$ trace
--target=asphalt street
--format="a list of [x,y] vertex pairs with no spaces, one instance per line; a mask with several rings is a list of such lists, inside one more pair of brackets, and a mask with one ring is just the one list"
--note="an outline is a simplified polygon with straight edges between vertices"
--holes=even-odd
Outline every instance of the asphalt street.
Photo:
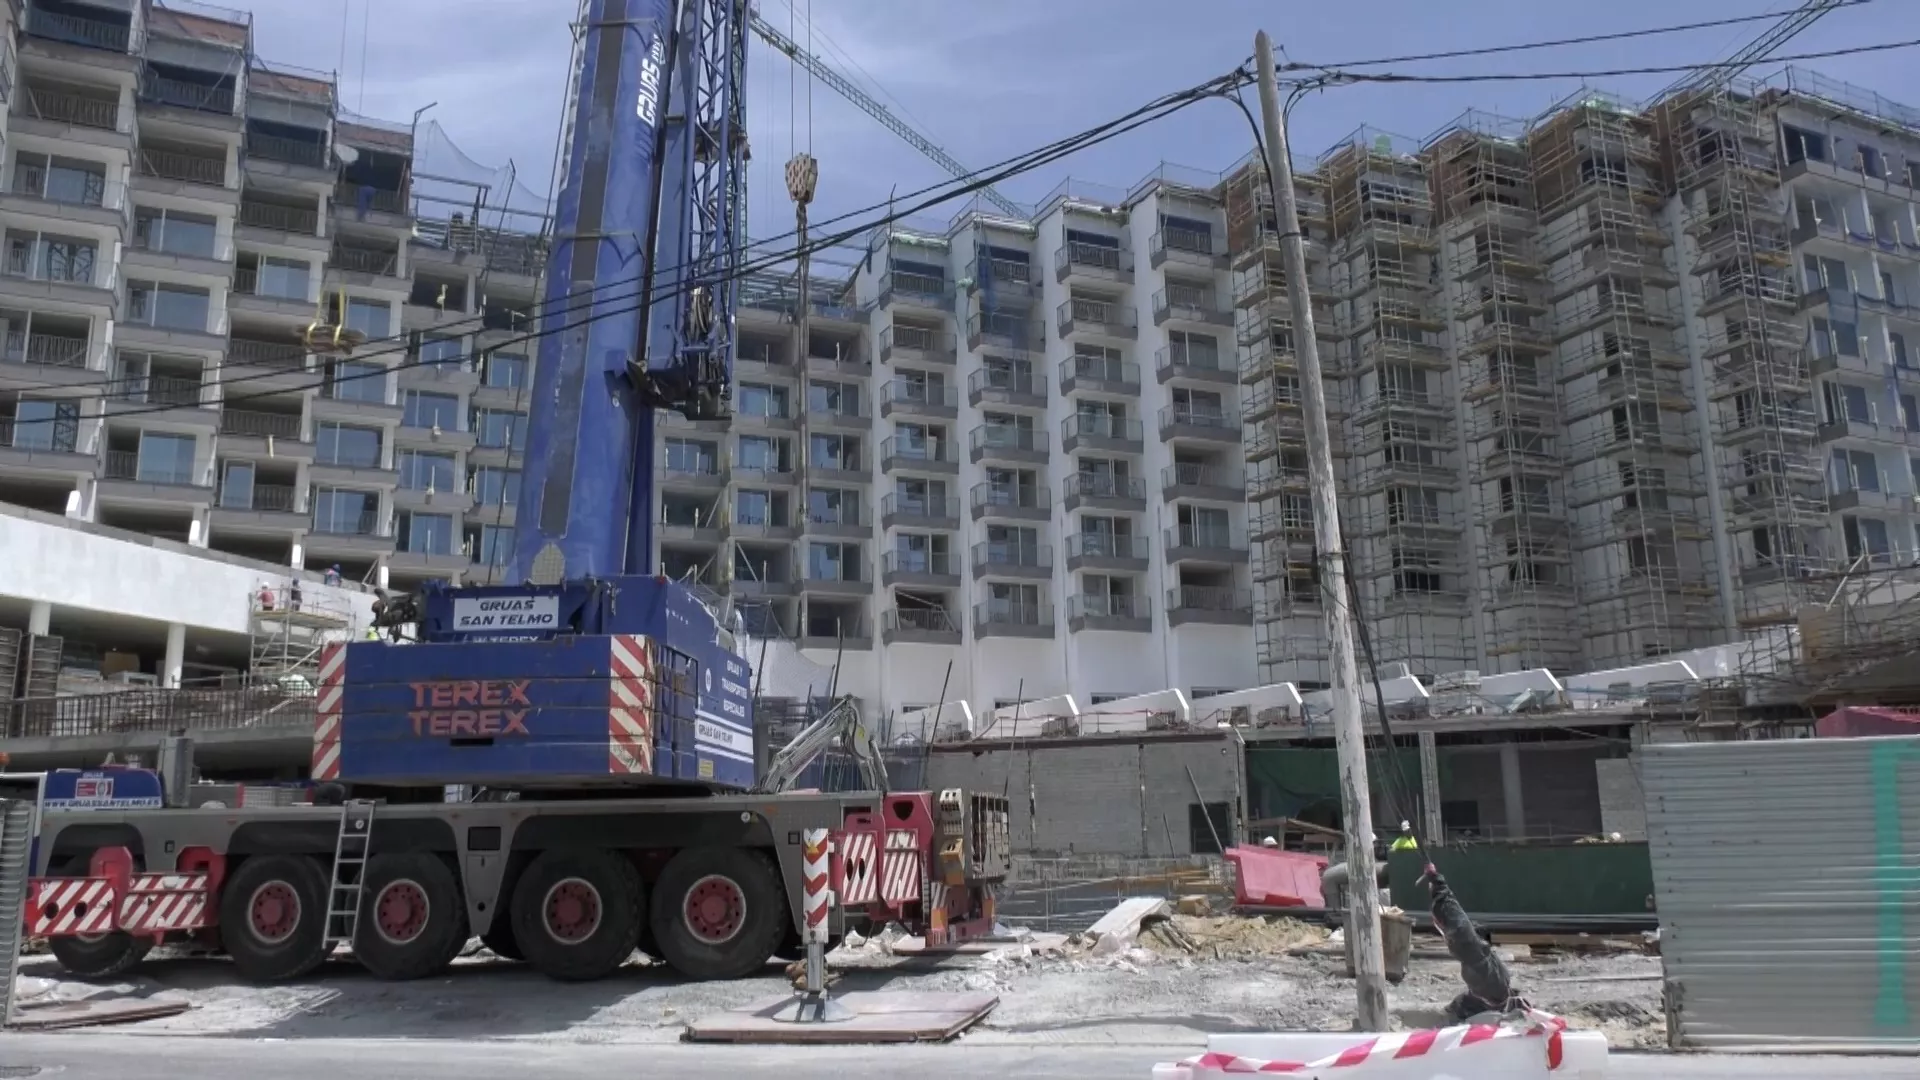
[[[1130,1076],[1146,1080],[1154,1062],[1176,1060],[1193,1049],[1187,1046],[1044,1045],[1027,1042],[963,1042],[942,1046],[817,1048],[672,1045],[613,1045],[415,1040],[257,1040],[165,1037],[71,1032],[0,1037],[0,1079],[123,1080],[128,1076],[206,1080],[329,1080],[358,1075],[406,1076],[411,1080],[518,1080],[599,1080],[618,1075],[714,1076],[777,1075],[784,1080],[844,1080],[911,1075],[920,1080],[1000,1075],[1019,1080],[1109,1080]],[[1626,1080],[1858,1080],[1915,1076],[1920,1070],[1913,1058],[1843,1058],[1658,1055],[1614,1055],[1608,1075]]]

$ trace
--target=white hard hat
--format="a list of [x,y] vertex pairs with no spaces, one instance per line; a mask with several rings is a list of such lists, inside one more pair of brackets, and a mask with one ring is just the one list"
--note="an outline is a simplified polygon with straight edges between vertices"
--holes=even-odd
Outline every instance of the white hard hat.
[[1262,845],[1266,847],[1277,847],[1278,845],[1277,840],[1272,836],[1267,836],[1262,841]]
[[1411,831],[1411,825],[1409,821],[1403,820],[1400,824],[1400,829],[1404,832]]

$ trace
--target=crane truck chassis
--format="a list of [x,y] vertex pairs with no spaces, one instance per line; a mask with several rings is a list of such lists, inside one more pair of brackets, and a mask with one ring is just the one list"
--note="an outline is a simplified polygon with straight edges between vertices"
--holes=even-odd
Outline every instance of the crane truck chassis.
[[247,981],[283,981],[311,974],[344,942],[372,975],[397,981],[442,972],[477,935],[496,953],[564,981],[592,980],[610,974],[639,948],[693,979],[739,979],[798,949],[805,893],[802,838],[805,829],[830,829],[831,930],[837,939],[849,925],[895,921],[924,933],[930,949],[989,934],[994,924],[994,891],[1011,868],[1006,799],[954,789],[936,793],[731,795],[379,804],[355,799],[341,806],[45,811],[25,916],[27,937],[44,937],[61,966],[79,976],[110,976],[138,964],[155,944],[190,941],[223,949]]

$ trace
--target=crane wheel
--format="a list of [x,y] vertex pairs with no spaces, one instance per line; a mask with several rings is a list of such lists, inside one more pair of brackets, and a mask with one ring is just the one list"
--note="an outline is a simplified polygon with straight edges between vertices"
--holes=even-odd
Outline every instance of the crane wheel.
[[380,979],[394,981],[417,979],[443,970],[458,955],[468,938],[464,899],[454,873],[441,858],[430,853],[403,852],[376,855],[367,863],[360,886],[361,908],[355,921],[354,954],[368,971]]
[[537,856],[522,874],[513,892],[510,913],[514,940],[527,962],[553,979],[584,982],[604,977],[624,964],[636,950],[645,913],[645,887],[633,862],[618,852],[599,850],[551,850]]
[[222,943],[242,976],[253,982],[276,982],[298,978],[318,968],[332,950],[326,944],[328,878],[316,859],[297,855],[263,855],[245,859],[222,887],[219,909]]
[[[136,938],[123,932],[116,931],[98,935],[53,937],[48,939],[48,948],[64,970],[73,975],[85,978],[107,977],[122,974],[139,964],[151,950],[153,943],[151,938]],[[90,856],[80,856],[67,861],[57,877],[86,877],[90,867]]]
[[761,971],[781,945],[793,923],[780,875],[770,856],[756,850],[723,847],[685,849],[668,862],[654,886],[650,923],[663,960],[686,978],[704,980],[739,978]]

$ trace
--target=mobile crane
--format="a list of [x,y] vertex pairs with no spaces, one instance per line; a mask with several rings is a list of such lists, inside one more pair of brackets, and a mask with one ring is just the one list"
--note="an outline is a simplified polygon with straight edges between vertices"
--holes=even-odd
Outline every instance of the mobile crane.
[[[539,358],[529,419],[522,502],[506,586],[429,587],[385,605],[380,621],[415,626],[414,641],[333,644],[321,656],[312,760],[315,806],[203,808],[100,797],[115,785],[150,791],[153,774],[66,777],[75,797],[43,812],[25,921],[71,972],[103,976],[130,968],[156,943],[192,937],[222,948],[248,980],[281,980],[312,972],[342,943],[376,976],[401,980],[441,971],[472,937],[557,979],[600,978],[642,948],[691,978],[739,978],[799,943],[803,831],[830,829],[836,931],[850,918],[900,921],[923,929],[932,944],[979,935],[993,926],[993,887],[1010,869],[1006,799],[966,792],[820,794],[785,791],[824,733],[842,730],[867,740],[845,701],[760,786],[755,784],[749,667],[712,611],[683,586],[651,574],[654,421],[659,408],[706,420],[726,412],[747,145],[743,117],[747,0],[582,0]],[[445,802],[448,784],[484,788],[485,798]]]

